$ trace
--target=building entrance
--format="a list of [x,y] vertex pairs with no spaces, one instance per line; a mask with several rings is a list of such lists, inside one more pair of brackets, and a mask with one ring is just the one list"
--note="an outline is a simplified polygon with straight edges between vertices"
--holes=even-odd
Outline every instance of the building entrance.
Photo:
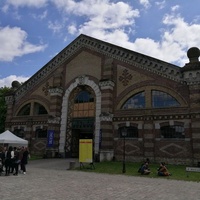
[[93,139],[94,133],[93,135],[94,129],[94,118],[84,118],[80,119],[73,119],[72,126],[72,132],[71,149],[71,157],[76,158],[80,157],[79,156],[79,140],[82,139]]

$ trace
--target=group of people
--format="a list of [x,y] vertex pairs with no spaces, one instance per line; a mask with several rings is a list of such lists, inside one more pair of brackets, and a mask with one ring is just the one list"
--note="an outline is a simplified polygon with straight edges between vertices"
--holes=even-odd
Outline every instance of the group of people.
[[[148,175],[152,172],[151,171],[149,167],[150,161],[148,158],[146,160],[141,166],[138,170],[138,172],[142,174],[143,175]],[[171,175],[168,170],[165,163],[163,162],[161,162],[159,168],[157,170],[157,175],[160,176],[169,176]]]
[[0,173],[5,172],[5,176],[10,176],[8,175],[12,174],[16,176],[18,175],[19,171],[24,174],[26,174],[26,166],[28,162],[29,154],[28,148],[26,147],[15,147],[9,146],[8,148],[6,147],[0,147],[0,156],[1,166]]

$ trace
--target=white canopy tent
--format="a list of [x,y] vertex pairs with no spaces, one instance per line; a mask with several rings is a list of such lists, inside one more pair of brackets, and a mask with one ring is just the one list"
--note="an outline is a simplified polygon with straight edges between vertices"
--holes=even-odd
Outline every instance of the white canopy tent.
[[8,145],[13,144],[13,145],[15,144],[16,146],[21,145],[26,146],[28,145],[28,141],[16,136],[17,135],[15,135],[8,130],[6,130],[6,131],[0,134],[0,144],[10,144]]

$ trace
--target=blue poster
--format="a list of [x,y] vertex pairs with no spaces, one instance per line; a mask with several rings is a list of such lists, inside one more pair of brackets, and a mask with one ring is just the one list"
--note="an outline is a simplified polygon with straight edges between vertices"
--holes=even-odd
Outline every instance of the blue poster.
[[48,130],[48,136],[47,140],[48,138],[47,143],[47,147],[53,147],[54,139],[54,130]]

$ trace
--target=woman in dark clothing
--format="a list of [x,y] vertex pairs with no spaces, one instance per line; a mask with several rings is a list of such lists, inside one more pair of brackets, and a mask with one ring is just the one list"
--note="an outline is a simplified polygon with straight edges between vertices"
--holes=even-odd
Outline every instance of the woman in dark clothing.
[[6,150],[5,157],[5,167],[6,171],[5,175],[8,176],[12,167],[12,161],[14,158],[14,153],[13,148],[11,145],[8,150],[7,152]]
[[15,173],[12,175],[16,175],[17,177],[18,173],[20,161],[19,158],[19,152],[17,148],[15,146],[14,149],[14,157],[13,168],[15,169]]
[[21,161],[21,169],[23,172],[23,174],[26,174],[26,165],[28,162],[29,152],[27,147],[25,147],[24,150],[23,155]]

